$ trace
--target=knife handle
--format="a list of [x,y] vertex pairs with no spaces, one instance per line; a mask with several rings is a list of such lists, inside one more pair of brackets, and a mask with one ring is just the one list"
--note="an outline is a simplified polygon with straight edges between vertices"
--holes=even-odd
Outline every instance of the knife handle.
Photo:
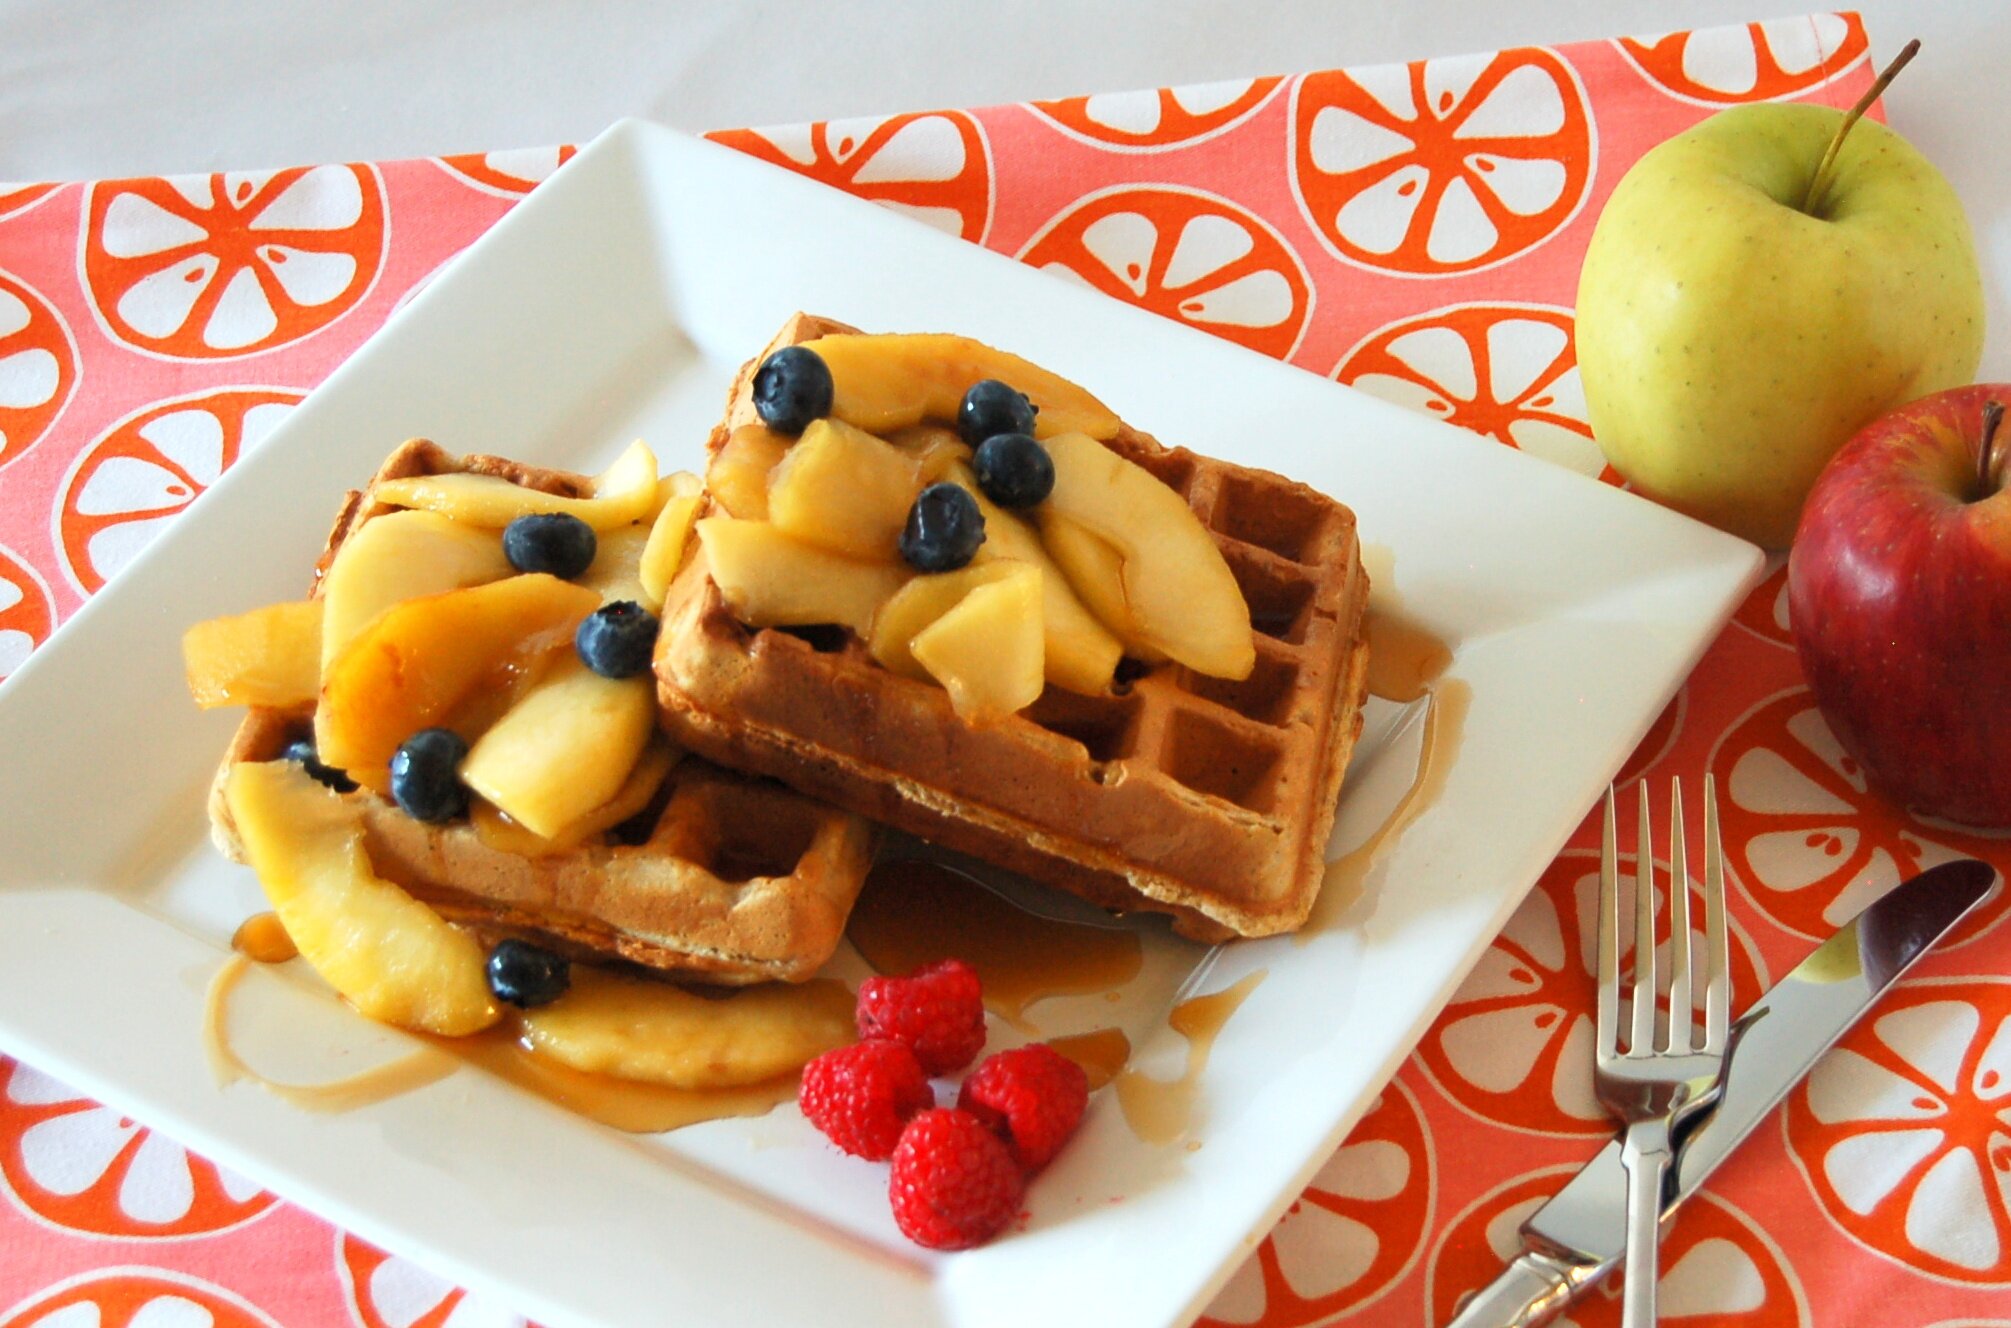
[[1549,1322],[1566,1308],[1575,1295],[1578,1285],[1597,1272],[1531,1249],[1520,1253],[1495,1280],[1473,1295],[1446,1328],[1533,1328]]

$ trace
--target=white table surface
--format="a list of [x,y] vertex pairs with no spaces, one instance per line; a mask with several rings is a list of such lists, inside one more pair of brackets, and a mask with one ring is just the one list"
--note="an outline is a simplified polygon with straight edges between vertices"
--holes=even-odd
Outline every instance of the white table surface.
[[[452,4],[425,0],[0,0],[0,180],[62,179],[389,158],[589,139],[614,118],[635,113],[694,130],[942,106],[972,105],[1694,27],[1821,8],[1820,0],[1143,0],[610,0],[572,5],[523,0]],[[1951,177],[1968,207],[1988,276],[1991,326],[1983,376],[2011,379],[2011,178],[2000,143],[2004,83],[2011,70],[2011,4],[2001,0],[1859,0],[1880,57],[1919,35],[1925,51],[1888,96],[1890,119]]]

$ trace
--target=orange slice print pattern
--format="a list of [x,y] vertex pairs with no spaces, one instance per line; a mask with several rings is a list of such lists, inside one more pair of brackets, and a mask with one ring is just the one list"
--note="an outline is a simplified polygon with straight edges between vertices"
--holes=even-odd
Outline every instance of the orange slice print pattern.
[[259,1216],[276,1202],[272,1195],[30,1067],[0,1059],[0,1173],[16,1202],[33,1216],[64,1230],[120,1239],[175,1238],[206,1235],[232,1228]]
[[[1908,816],[1868,789],[1863,769],[1841,749],[1804,688],[1794,688],[1761,702],[1726,729],[1708,760],[1719,781],[1726,859],[1735,879],[1758,909],[1781,927],[1811,939],[1823,938],[1897,883],[1931,866],[1963,856],[2005,860],[2007,844]],[[2003,919],[2011,891],[2000,891],[1943,943],[1944,948],[1964,944]]]
[[520,197],[548,178],[575,155],[576,149],[570,144],[549,148],[521,149],[455,155],[438,158],[439,164],[453,174],[489,192],[506,197]]
[[122,1268],[84,1274],[41,1292],[0,1318],[0,1328],[279,1328],[273,1319],[233,1293],[211,1283],[159,1268]]
[[162,531],[167,523],[222,474],[243,451],[262,439],[303,397],[299,391],[275,388],[231,388],[157,403],[127,417],[82,452],[66,480],[56,516],[56,540],[72,580],[83,594],[92,594]]
[[54,606],[47,586],[36,571],[6,546],[0,544],[0,682],[18,669],[32,651],[49,637],[55,622]]
[[1908,981],[1885,997],[1876,1016],[1856,1026],[1789,1097],[1783,1124],[1791,1153],[1830,1219],[1862,1245],[1920,1274],[1959,1284],[2011,1287],[2011,979],[1962,979]]
[[0,219],[4,219],[33,205],[53,193],[59,186],[54,183],[34,183],[30,184],[0,184]]
[[71,397],[79,376],[78,356],[70,332],[55,308],[36,291],[5,273],[0,273],[0,467],[19,456],[47,433]]
[[1342,260],[1398,275],[1437,276],[1486,268],[1532,249],[1560,231],[1588,194],[1595,159],[1593,123],[1583,89],[1570,65],[1548,50],[1528,47],[1487,56],[1461,57],[1306,75],[1292,94],[1292,186],[1307,220],[1330,250]]
[[[1657,1297],[1660,1323],[1698,1328],[1805,1328],[1811,1321],[1806,1297],[1781,1250],[1749,1216],[1707,1191],[1690,1201],[1663,1239]],[[1428,1279],[1429,1323],[1448,1323],[1471,1294],[1494,1279],[1504,1263],[1520,1253],[1519,1226],[1568,1181],[1576,1168],[1566,1166],[1522,1176],[1483,1196],[1452,1221],[1434,1249]],[[1618,1328],[1620,1277],[1613,1276],[1553,1322],[1561,1328]]]
[[1072,136],[1102,147],[1128,151],[1155,151],[1194,144],[1234,126],[1264,104],[1282,83],[1280,78],[1272,77],[1032,102],[1033,108]]
[[[1472,1115],[1510,1128],[1549,1135],[1591,1137],[1611,1134],[1612,1122],[1593,1094],[1594,1027],[1598,854],[1592,850],[1570,849],[1558,856],[1478,963],[1418,1047],[1421,1065],[1449,1099]],[[1764,977],[1749,939],[1734,921],[1732,955],[1734,1003],[1742,1008],[1765,988]],[[1661,890],[1657,912],[1666,928],[1669,896]],[[1622,854],[1623,877],[1632,872],[1632,854]],[[1701,907],[1692,915],[1701,928]],[[1700,929],[1693,943],[1703,945]]]
[[707,138],[904,213],[963,239],[981,243],[989,230],[994,186],[989,148],[977,120],[961,112],[943,111],[899,115],[884,119],[852,119],[770,129],[715,131]]
[[1619,39],[1615,45],[1647,79],[1681,99],[1711,106],[1789,98],[1822,86],[1865,59],[1870,47],[1862,21],[1854,12],[1779,19],[1644,38]]
[[1048,222],[1018,255],[1023,262],[1086,284],[1108,295],[1280,359],[1290,358],[1311,319],[1315,288],[1299,258],[1265,221],[1228,200],[1201,191],[1159,185],[1138,187],[1122,186],[1085,196]]
[[1206,1325],[1263,1324],[1265,1328],[1296,1328],[1361,1308],[1401,1281],[1422,1250],[1430,1227],[1435,1183],[1432,1150],[1418,1106],[1408,1090],[1393,1082],[1223,1291],[1200,1322]]
[[1735,613],[1734,619],[1741,627],[1763,640],[1792,649],[1795,645],[1790,622],[1786,562],[1782,564],[1766,577],[1748,596]]
[[1452,306],[1391,323],[1366,337],[1344,356],[1331,376],[1340,382],[1486,436],[1582,473],[1620,483],[1592,436],[1575,354],[1574,320],[1570,310],[1551,306],[1515,304],[1469,304]]
[[469,1294],[414,1264],[375,1248],[345,1233],[339,1237],[338,1264],[355,1320],[363,1328],[527,1328],[528,1320]]
[[248,355],[296,342],[330,325],[361,303],[378,277],[386,247],[388,224],[383,188],[374,169],[366,165],[325,165],[266,173],[238,173],[128,180],[94,185],[88,196],[81,268],[96,313],[109,335],[144,352],[175,359],[214,359]]

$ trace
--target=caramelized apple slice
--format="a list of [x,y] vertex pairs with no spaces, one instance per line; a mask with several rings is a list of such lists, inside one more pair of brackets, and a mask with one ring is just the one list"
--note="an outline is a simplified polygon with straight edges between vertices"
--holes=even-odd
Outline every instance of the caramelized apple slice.
[[372,870],[364,849],[361,811],[289,762],[237,764],[229,774],[224,792],[241,842],[266,894],[301,955],[337,991],[368,1017],[412,1029],[448,1036],[470,1035],[495,1023],[500,1015],[484,978],[485,956],[480,944]]
[[956,466],[969,463],[972,452],[955,430],[941,425],[921,424],[894,431],[886,437],[889,443],[914,457],[919,470],[920,482],[923,487],[950,478]]
[[695,523],[711,575],[737,619],[753,627],[832,624],[847,627],[862,637],[868,636],[875,613],[909,578],[904,564],[860,561],[793,538],[769,523],[711,516]]
[[645,596],[644,605],[654,611],[659,610],[669,585],[682,565],[694,522],[704,498],[703,482],[696,476],[680,471],[664,482],[677,484],[677,489],[661,508],[652,525],[641,555],[639,580]]
[[615,796],[551,837],[540,836],[513,820],[493,804],[480,798],[472,800],[470,819],[483,841],[493,847],[531,859],[566,851],[637,816],[651,803],[683,753],[659,733],[651,739]]
[[1045,669],[1048,680],[1068,690],[1093,695],[1109,691],[1123,648],[1121,641],[1078,597],[1069,580],[1051,558],[1038,531],[1025,517],[998,507],[983,494],[970,467],[960,460],[949,465],[944,477],[971,492],[985,520],[986,540],[976,555],[976,563],[1004,559],[1033,564],[1041,569],[1045,642]]
[[711,460],[705,476],[705,487],[717,504],[733,517],[750,520],[767,520],[770,478],[789,450],[792,440],[759,424],[747,424],[734,431]]
[[594,562],[575,580],[577,584],[595,591],[603,603],[625,600],[638,602],[654,611],[661,601],[649,602],[641,577],[642,559],[652,528],[642,523],[633,523],[598,534]]
[[1012,574],[1021,564],[996,558],[974,563],[952,572],[915,576],[881,607],[873,623],[868,649],[878,663],[898,673],[924,681],[933,681],[933,675],[912,655],[911,644],[915,637],[963,600],[972,589]]
[[980,379],[1000,379],[1025,394],[1037,409],[1035,435],[1043,439],[1065,432],[1082,432],[1099,439],[1114,437],[1120,426],[1117,416],[1082,388],[1022,358],[956,334],[844,334],[818,338],[803,344],[823,357],[834,380],[833,416],[880,436],[924,420],[955,421],[964,393]]
[[921,485],[916,460],[899,449],[842,421],[821,419],[811,423],[772,474],[768,498],[769,521],[798,539],[862,559],[890,560],[898,555],[898,540]]
[[196,704],[206,709],[239,704],[291,708],[312,704],[319,686],[323,605],[319,600],[271,605],[240,615],[209,620],[190,627],[182,637],[187,682]]
[[853,1040],[854,999],[843,984],[827,978],[799,986],[773,984],[750,988],[725,998],[706,999],[668,984],[599,970],[575,968],[572,987],[555,1002],[523,1014],[523,1036],[535,1051],[578,1070],[689,1090],[723,1089],[765,1082],[798,1071],[808,1060]]
[[[1041,510],[1044,529],[1055,517],[1071,521],[1107,542],[1121,557],[1122,600],[1136,639],[1202,674],[1231,679],[1247,678],[1256,663],[1248,606],[1217,544],[1182,497],[1155,476],[1086,435],[1060,435],[1047,443],[1056,470],[1055,488]],[[1083,589],[1096,579],[1088,577],[1076,583],[1093,605],[1109,599],[1107,588]]]
[[1164,663],[1167,657],[1143,639],[1138,623],[1123,593],[1123,557],[1111,544],[1067,518],[1044,512],[1040,527],[1042,543],[1083,604],[1120,640],[1125,654],[1146,663]]
[[388,788],[388,761],[399,745],[415,732],[442,722],[479,687],[495,684],[514,667],[526,666],[569,640],[581,620],[600,606],[595,591],[543,574],[532,574],[407,601],[385,612],[359,634],[327,670],[315,719],[316,743],[320,759],[381,793]]
[[915,659],[946,688],[956,712],[967,721],[982,722],[1021,709],[1039,697],[1044,678],[1041,570],[1030,564],[1012,563],[1006,576],[970,590],[956,605],[913,638],[910,648]]
[[655,730],[654,689],[647,675],[615,680],[596,675],[574,655],[560,659],[548,674],[475,742],[460,769],[467,786],[539,837],[553,838],[614,797],[626,781]]
[[495,531],[455,521],[434,512],[414,510],[386,513],[370,518],[344,540],[321,582],[323,668],[383,611],[406,600],[503,579],[514,574]]
[[645,523],[653,524],[667,505],[675,499],[702,495],[704,486],[702,478],[690,472],[680,471],[659,476],[656,491],[649,509],[642,518]]
[[590,484],[591,497],[573,498],[538,491],[495,476],[458,472],[385,481],[373,485],[370,496],[390,506],[430,510],[470,525],[499,530],[521,515],[563,512],[575,516],[599,532],[611,530],[645,518],[654,509],[658,482],[656,456],[639,440]]

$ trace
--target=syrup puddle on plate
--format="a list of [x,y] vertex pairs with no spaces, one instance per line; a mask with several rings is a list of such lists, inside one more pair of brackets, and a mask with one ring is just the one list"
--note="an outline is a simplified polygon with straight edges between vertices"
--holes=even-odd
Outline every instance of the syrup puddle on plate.
[[1179,1078],[1161,1081],[1134,1069],[1124,1069],[1115,1076],[1116,1094],[1128,1127],[1141,1141],[1156,1145],[1170,1144],[1188,1133],[1193,1123],[1193,1110],[1201,1079],[1216,1039],[1231,1017],[1266,976],[1267,970],[1257,969],[1220,991],[1179,1002],[1168,1015],[1167,1025],[1187,1039],[1186,1065]]
[[1139,933],[1117,926],[1070,922],[1033,913],[998,895],[972,877],[943,863],[899,858],[874,866],[851,915],[847,934],[856,950],[877,973],[899,975],[948,957],[961,958],[979,974],[988,1008],[1021,1032],[1040,1035],[1025,1015],[1031,1005],[1046,998],[1118,993],[1139,976],[1145,960]]

